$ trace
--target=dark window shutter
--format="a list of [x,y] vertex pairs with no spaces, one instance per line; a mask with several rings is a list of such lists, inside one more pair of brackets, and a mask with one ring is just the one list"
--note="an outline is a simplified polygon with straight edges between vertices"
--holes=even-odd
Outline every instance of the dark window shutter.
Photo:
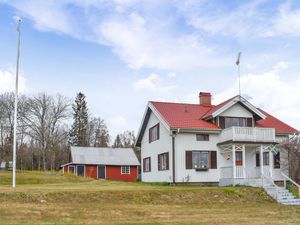
[[260,154],[258,153],[256,153],[256,167],[260,167]]
[[167,152],[166,155],[166,169],[169,170],[169,152]]
[[215,151],[211,151],[210,154],[211,168],[212,169],[217,169],[217,152]]
[[219,125],[223,130],[225,127],[225,117],[221,117],[220,115],[219,120]]
[[252,127],[252,118],[247,118],[247,122],[246,126],[248,127]]
[[161,169],[161,160],[160,162],[161,156],[160,158],[161,155],[159,153],[158,158],[158,171],[162,170]]
[[192,151],[186,151],[186,169],[192,169]]
[[280,152],[279,152],[275,155],[274,156],[274,161],[273,159],[274,163],[274,168],[276,168],[276,169],[280,168]]
[[151,172],[151,157],[149,157],[149,172]]
[[145,172],[145,159],[143,159],[143,172]]

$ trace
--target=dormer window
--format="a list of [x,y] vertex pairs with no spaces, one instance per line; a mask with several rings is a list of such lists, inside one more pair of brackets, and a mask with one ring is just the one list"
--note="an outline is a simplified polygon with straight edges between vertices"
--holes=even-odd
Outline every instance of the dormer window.
[[224,129],[224,128],[228,128],[233,126],[240,127],[252,127],[252,118],[238,117],[221,117],[220,115],[219,120],[219,126]]
[[242,127],[246,127],[246,118],[232,117],[225,117],[225,128],[231,127],[234,126]]

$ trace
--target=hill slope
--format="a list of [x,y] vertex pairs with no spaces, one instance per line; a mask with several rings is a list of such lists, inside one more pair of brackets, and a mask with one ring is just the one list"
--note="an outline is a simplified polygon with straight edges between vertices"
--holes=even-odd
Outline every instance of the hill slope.
[[0,172],[0,224],[103,224],[219,224],[260,224],[264,223],[273,224],[300,224],[300,207],[278,205],[260,189],[247,187],[210,187],[188,186],[173,186],[152,184],[115,182],[111,181],[99,181],[77,177],[70,175],[66,176],[56,173],[30,172],[18,172],[17,177],[17,188],[13,191],[10,186],[10,172]]

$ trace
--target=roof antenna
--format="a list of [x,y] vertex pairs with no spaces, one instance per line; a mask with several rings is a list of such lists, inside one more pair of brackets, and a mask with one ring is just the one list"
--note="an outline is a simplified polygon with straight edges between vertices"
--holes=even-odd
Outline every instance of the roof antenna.
[[239,96],[241,96],[241,90],[240,75],[240,62],[241,54],[243,53],[239,52],[237,57],[236,64],[238,68],[238,72],[239,86]]

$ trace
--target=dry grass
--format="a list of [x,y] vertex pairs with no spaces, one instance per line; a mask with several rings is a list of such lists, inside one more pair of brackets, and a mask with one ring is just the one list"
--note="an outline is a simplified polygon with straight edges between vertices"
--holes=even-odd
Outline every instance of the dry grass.
[[172,186],[151,184],[99,181],[71,176],[61,176],[57,173],[47,174],[36,172],[18,173],[18,187],[13,191],[10,186],[10,173],[0,173],[0,224],[300,224],[300,207],[294,206],[283,206],[276,203],[264,193],[261,189],[245,187],[228,187],[224,188],[218,187],[178,186]]

